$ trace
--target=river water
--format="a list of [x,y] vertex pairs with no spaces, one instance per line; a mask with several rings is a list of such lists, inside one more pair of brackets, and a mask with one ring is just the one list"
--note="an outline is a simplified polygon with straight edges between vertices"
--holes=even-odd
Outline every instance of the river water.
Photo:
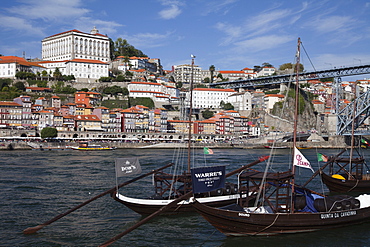
[[[23,235],[23,230],[40,224],[115,186],[116,182],[114,167],[115,158],[138,156],[144,173],[165,165],[174,158],[174,150],[142,149],[118,149],[111,151],[91,151],[85,152],[72,150],[48,151],[25,150],[1,151],[0,168],[1,201],[0,206],[0,246],[98,246],[144,218],[114,200],[108,195],[98,199],[42,229],[35,234]],[[361,225],[311,233],[263,237],[227,237],[216,230],[200,216],[195,213],[186,215],[160,216],[141,226],[111,245],[114,246],[273,246],[370,246],[370,223]],[[227,172],[237,168],[242,164],[247,164],[264,155],[268,155],[271,150],[225,149],[215,149],[213,155],[207,155],[207,164],[227,164]],[[138,196],[150,195],[154,193],[150,188],[150,178],[122,188],[120,192],[131,195]],[[310,160],[315,170],[319,167],[315,153],[320,152],[328,155],[335,154],[339,150],[320,150],[309,149],[300,151]],[[285,167],[290,156],[288,150],[278,150],[274,157],[278,169]],[[312,174],[311,170],[299,168],[298,174],[299,181],[306,181]],[[327,190],[316,177],[308,187],[322,192]],[[364,156],[370,161],[370,150],[365,150]],[[119,178],[119,184],[132,177]],[[264,168],[263,163],[258,168]]]

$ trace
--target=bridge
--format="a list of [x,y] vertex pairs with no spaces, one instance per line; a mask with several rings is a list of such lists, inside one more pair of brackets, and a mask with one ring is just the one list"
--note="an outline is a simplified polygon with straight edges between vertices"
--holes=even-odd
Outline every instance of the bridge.
[[[356,102],[352,102],[342,109],[340,104],[341,86],[340,88],[341,77],[366,74],[370,74],[370,65],[359,65],[361,66],[356,66],[336,68],[311,72],[301,72],[298,76],[298,81],[317,80],[328,78],[334,78],[333,90],[335,97],[335,101],[336,105],[335,110],[337,117],[336,135],[347,135],[351,133],[353,119],[355,119],[355,130],[357,130],[362,123],[370,116],[370,91],[369,89],[364,93],[357,97]],[[226,88],[237,89],[244,88],[242,89],[261,87],[277,84],[287,83],[296,81],[296,74],[286,74],[284,75],[279,75],[266,77],[262,77],[250,79],[242,79],[233,81],[229,81],[213,83],[209,86],[213,87],[220,86]],[[369,130],[365,131],[355,131],[360,135],[370,135]],[[356,103],[356,111],[354,108],[354,103]]]

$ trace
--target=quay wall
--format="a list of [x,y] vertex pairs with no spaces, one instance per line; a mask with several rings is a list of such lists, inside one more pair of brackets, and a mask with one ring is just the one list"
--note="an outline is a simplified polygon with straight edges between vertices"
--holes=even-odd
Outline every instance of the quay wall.
[[[16,150],[21,149],[28,150],[41,148],[45,150],[60,149],[67,149],[72,146],[77,147],[79,142],[69,141],[49,142],[43,141],[39,141],[17,140],[19,141],[2,140],[0,143],[0,150]],[[186,148],[188,143],[184,142],[142,142],[134,141],[130,142],[112,141],[93,141],[90,143],[113,147],[120,149],[150,148],[155,149],[163,149]],[[256,141],[240,142],[241,143],[222,142],[210,142],[206,143],[198,142],[193,143],[191,147],[200,148],[206,147],[213,148],[229,148],[252,149],[264,148],[267,145],[271,145],[271,143],[263,143]],[[308,148],[344,148],[348,147],[342,136],[338,136],[331,138],[327,141],[315,142],[297,142],[297,147]],[[280,142],[275,144],[276,147],[283,146],[292,147],[292,142]]]

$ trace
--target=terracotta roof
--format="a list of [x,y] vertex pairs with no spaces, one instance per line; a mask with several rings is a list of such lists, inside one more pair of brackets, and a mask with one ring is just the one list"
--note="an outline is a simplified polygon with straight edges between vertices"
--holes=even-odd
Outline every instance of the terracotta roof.
[[165,93],[153,91],[144,91],[136,90],[132,90],[129,92],[136,93],[148,93],[159,94],[163,94]]
[[161,86],[161,84],[160,83],[150,82],[130,82],[130,84],[136,84],[151,85],[156,85]]
[[66,62],[71,62],[86,63],[95,63],[102,64],[106,64],[108,63],[99,60],[87,59],[71,59],[73,60],[69,60]]
[[279,94],[266,94],[265,97],[274,97],[283,98],[286,96]]
[[100,121],[100,119],[95,115],[77,115],[76,117],[75,115],[75,120],[93,121]]
[[84,34],[95,35],[107,37],[106,35],[103,35],[99,33],[94,34],[82,32],[76,29],[72,29],[74,30],[71,30],[63,32],[53,35],[52,35],[48,37],[45,38],[48,38],[64,34],[71,32],[74,32]]
[[232,89],[226,89],[210,88],[194,88],[193,91],[210,91],[217,92],[215,91],[222,92],[233,92],[235,93],[236,91]]
[[31,66],[44,67],[35,62],[29,62],[23,58],[15,56],[1,56],[0,59],[0,64],[9,63],[16,63],[25,66]]
[[0,101],[0,106],[22,106],[19,104],[14,102],[8,101]]
[[224,74],[245,74],[245,72],[243,71],[219,71],[219,73]]

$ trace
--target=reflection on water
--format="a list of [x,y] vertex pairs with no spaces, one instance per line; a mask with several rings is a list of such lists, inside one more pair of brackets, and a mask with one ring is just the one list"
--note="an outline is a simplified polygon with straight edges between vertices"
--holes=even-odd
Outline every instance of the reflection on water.
[[[141,216],[131,211],[108,196],[103,197],[42,229],[37,234],[23,235],[22,231],[27,228],[38,225],[115,186],[114,159],[120,157],[138,156],[144,173],[173,161],[173,150],[135,149],[118,149],[113,151],[80,152],[71,150],[55,151],[1,151],[0,168],[1,201],[0,205],[1,225],[0,237],[2,246],[97,246],[141,220]],[[202,218],[196,214],[158,217],[135,230],[116,242],[113,246],[270,246],[297,246],[298,240],[300,246],[354,246],[370,246],[368,224],[346,228],[306,234],[303,238],[302,234],[267,237],[228,238],[217,231]],[[226,164],[228,171],[235,169],[242,164],[247,164],[259,157],[268,154],[271,150],[219,149],[215,149],[214,154],[206,156],[205,164]],[[151,177],[122,188],[126,194],[138,196],[147,196],[153,193],[151,186]],[[278,150],[273,159],[277,164],[273,169],[278,170],[285,170],[291,156],[288,150]],[[329,155],[335,154],[337,150],[310,150],[300,150],[310,161],[315,170],[319,167],[315,153],[320,152]],[[298,183],[304,183],[312,174],[311,170],[299,168],[298,173]],[[317,178],[310,183],[310,188],[321,191],[321,181]],[[370,151],[366,150],[365,156],[370,160]],[[256,166],[255,168],[264,169],[265,163]],[[131,178],[119,178],[119,183]],[[203,157],[201,150],[197,150],[199,156]]]

